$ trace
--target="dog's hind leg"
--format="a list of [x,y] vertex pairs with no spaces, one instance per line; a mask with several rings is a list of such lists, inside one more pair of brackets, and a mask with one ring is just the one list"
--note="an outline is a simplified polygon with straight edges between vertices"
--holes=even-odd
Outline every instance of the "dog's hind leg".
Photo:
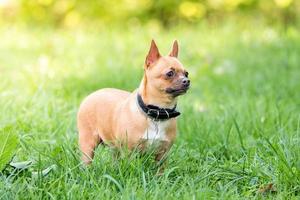
[[102,141],[97,133],[91,131],[91,130],[86,129],[82,128],[84,129],[79,129],[79,146],[82,153],[82,161],[87,165],[91,163],[94,156],[94,151],[98,144],[102,142]]

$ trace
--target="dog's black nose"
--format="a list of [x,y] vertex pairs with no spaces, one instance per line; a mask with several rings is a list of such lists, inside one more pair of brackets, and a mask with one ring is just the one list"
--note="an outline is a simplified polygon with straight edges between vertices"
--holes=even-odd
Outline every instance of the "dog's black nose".
[[184,78],[182,81],[183,86],[188,87],[190,84],[190,80],[188,78]]

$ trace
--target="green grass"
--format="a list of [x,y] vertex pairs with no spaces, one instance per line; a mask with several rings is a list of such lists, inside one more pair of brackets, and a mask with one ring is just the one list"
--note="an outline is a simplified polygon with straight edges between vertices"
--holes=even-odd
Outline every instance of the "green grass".
[[[33,160],[34,164],[30,169],[17,171],[8,166],[0,175],[0,199],[175,199],[230,199],[259,198],[298,199],[300,192],[300,33],[291,27],[287,31],[262,25],[235,25],[229,24],[220,26],[181,27],[166,31],[155,28],[140,27],[127,30],[88,30],[80,29],[71,31],[50,29],[2,27],[0,33],[1,42],[0,49],[0,129],[11,127],[20,135],[20,146],[13,161]],[[87,169],[80,165],[80,155],[77,145],[76,114],[80,101],[92,91],[105,87],[114,87],[132,91],[137,87],[142,76],[144,59],[152,36],[156,39],[161,51],[166,54],[170,49],[173,39],[178,39],[180,44],[180,59],[189,71],[192,83],[191,91],[180,99],[179,108],[182,114],[178,119],[178,137],[170,153],[167,167],[163,176],[157,176],[155,163],[147,156],[126,155],[115,161],[109,149],[105,147],[97,148],[94,164]],[[54,164],[58,166],[46,176],[32,177],[31,171],[39,171]],[[258,193],[258,189],[270,183],[274,184],[275,192]]]

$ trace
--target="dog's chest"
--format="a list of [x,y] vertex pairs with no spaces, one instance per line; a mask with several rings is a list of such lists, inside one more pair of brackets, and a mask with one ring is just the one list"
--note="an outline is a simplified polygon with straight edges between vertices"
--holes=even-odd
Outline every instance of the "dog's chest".
[[163,141],[167,140],[167,138],[166,134],[168,128],[170,124],[169,120],[161,121],[157,121],[149,120],[148,122],[148,126],[145,131],[143,135],[142,139],[148,140],[150,142],[159,141]]

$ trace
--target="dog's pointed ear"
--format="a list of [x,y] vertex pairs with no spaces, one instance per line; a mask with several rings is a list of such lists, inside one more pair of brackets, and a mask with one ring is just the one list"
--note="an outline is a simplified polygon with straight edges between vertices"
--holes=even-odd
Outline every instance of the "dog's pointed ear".
[[147,68],[152,64],[156,62],[161,56],[158,49],[156,44],[154,40],[152,38],[150,49],[147,56],[145,61],[145,65]]
[[176,57],[177,59],[178,55],[178,43],[176,39],[173,43],[172,49],[169,55],[169,56],[174,57]]

